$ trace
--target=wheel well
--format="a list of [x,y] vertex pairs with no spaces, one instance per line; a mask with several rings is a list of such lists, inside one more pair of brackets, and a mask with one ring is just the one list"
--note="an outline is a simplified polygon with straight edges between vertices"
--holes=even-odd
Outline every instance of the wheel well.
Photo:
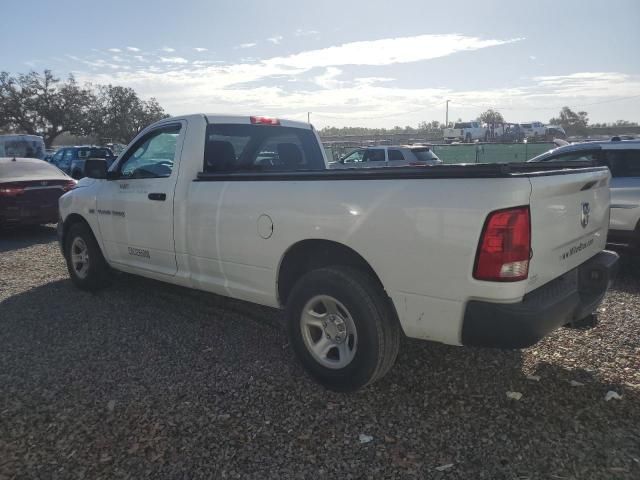
[[336,265],[349,266],[364,271],[377,281],[382,288],[384,288],[378,276],[366,260],[353,249],[337,242],[326,240],[304,240],[295,244],[288,249],[281,262],[278,274],[278,297],[281,305],[285,305],[290,293],[298,279],[306,273],[312,270],[328,266]]
[[91,230],[92,230],[85,218],[78,214],[74,213],[69,215],[68,215],[63,224],[63,234],[62,241],[63,249],[66,244],[68,232],[74,224],[80,223],[84,223]]

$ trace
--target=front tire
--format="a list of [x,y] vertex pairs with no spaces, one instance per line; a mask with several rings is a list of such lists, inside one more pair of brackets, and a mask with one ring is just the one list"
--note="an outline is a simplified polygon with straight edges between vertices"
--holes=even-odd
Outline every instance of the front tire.
[[383,377],[393,365],[398,353],[400,337],[400,328],[389,299],[379,284],[369,275],[350,267],[332,266],[308,272],[297,282],[289,296],[286,309],[286,319],[290,343],[306,371],[321,384],[332,390],[344,392],[357,390]]
[[90,228],[85,223],[77,223],[72,225],[66,237],[65,246],[65,257],[68,271],[71,279],[78,288],[89,291],[96,291],[108,285],[110,278],[110,269]]

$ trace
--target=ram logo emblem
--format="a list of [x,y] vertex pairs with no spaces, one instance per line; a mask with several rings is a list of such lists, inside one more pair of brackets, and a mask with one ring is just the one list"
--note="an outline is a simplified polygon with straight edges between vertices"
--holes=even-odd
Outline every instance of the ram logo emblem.
[[580,221],[582,228],[586,228],[589,222],[590,210],[590,206],[589,202],[583,202],[581,206],[581,216]]

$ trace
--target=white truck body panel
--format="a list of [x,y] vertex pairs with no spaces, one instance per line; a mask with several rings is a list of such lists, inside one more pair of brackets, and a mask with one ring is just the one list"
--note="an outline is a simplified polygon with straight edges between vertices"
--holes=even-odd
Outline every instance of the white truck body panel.
[[454,141],[462,141],[485,140],[488,130],[487,128],[482,126],[481,122],[472,121],[474,122],[466,122],[456,123],[453,128],[446,128],[443,135],[445,141],[449,142]]
[[[373,268],[394,305],[403,329],[408,336],[459,345],[465,306],[469,300],[484,300],[499,303],[520,302],[526,293],[565,273],[601,250],[607,234],[609,173],[602,171],[533,177],[524,175],[501,178],[453,178],[322,180],[195,181],[202,168],[207,123],[249,123],[248,117],[193,115],[166,120],[148,128],[178,122],[182,124],[173,171],[168,178],[133,180],[81,180],[78,188],[60,198],[60,209],[63,222],[71,214],[81,215],[92,229],[108,263],[116,269],[269,306],[282,306],[277,292],[279,268],[285,253],[298,242],[311,239],[328,240],[352,248]],[[531,271],[528,280],[504,283],[474,280],[472,276],[479,238],[489,212],[527,204],[531,207],[532,243]],[[558,257],[573,245],[590,239],[594,241],[563,262]],[[580,209],[583,202],[591,203],[591,218],[587,229],[580,226]],[[167,202],[146,201],[148,193],[166,193]],[[311,129],[306,123],[281,121],[284,126]],[[594,185],[584,192],[581,188],[592,181]],[[97,210],[109,210],[111,214],[102,216]]]

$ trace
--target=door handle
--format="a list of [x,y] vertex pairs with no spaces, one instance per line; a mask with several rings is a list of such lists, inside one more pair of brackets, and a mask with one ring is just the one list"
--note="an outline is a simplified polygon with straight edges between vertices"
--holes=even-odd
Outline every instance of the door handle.
[[164,201],[166,200],[166,194],[164,193],[149,193],[148,196],[149,200]]

